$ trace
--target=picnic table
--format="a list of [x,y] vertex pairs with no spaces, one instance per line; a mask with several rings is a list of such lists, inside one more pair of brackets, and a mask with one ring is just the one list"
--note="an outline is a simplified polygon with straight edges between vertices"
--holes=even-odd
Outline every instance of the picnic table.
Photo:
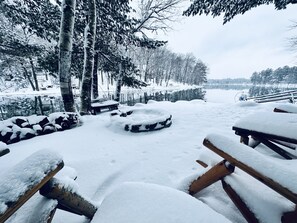
[[277,113],[273,112],[269,113],[265,112],[260,112],[244,117],[246,118],[241,119],[235,123],[232,129],[236,132],[234,133],[241,137],[241,142],[247,145],[249,144],[249,139],[252,138],[258,142],[263,144],[283,157],[287,159],[291,159],[296,158],[296,154],[297,136],[297,118],[296,114],[288,113]]

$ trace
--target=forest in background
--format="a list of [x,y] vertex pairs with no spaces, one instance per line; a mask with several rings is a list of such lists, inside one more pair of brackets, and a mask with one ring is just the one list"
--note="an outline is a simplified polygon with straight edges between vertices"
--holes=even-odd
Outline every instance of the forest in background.
[[[178,12],[180,0],[153,1],[149,0],[140,0],[134,9],[127,1],[118,0],[113,1],[94,0],[96,20],[94,48],[90,51],[94,58],[91,78],[92,94],[95,99],[98,95],[98,77],[104,77],[112,85],[120,79],[122,85],[139,88],[152,83],[160,85],[167,85],[170,80],[181,83],[200,85],[207,81],[208,68],[202,61],[191,54],[178,54],[169,50],[166,46],[166,41],[160,41],[150,37],[151,32],[166,32],[183,11]],[[60,25],[62,13],[61,8],[63,3],[59,1],[53,2],[46,0],[16,0],[12,1],[1,1],[0,6],[0,91],[9,90],[16,91],[22,88],[30,87],[35,91],[39,91],[47,80],[51,79],[55,84],[59,84],[59,37],[61,37],[61,29]],[[73,42],[71,59],[72,63],[70,68],[71,76],[79,79],[81,85],[87,68],[86,61],[86,46],[87,39],[86,30],[89,26],[91,7],[83,0],[76,1],[75,16],[73,31]]]

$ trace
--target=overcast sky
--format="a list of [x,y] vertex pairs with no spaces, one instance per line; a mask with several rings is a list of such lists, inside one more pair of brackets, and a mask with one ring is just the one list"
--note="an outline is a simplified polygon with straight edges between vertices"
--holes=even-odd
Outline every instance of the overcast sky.
[[295,53],[290,49],[288,39],[295,34],[297,37],[297,29],[293,30],[289,27],[293,25],[293,21],[297,21],[297,5],[290,5],[286,10],[278,11],[274,10],[273,4],[268,6],[260,6],[249,11],[243,15],[238,15],[224,26],[222,17],[215,18],[208,16],[197,16],[184,18],[181,22],[173,24],[174,30],[169,32],[163,39],[169,40],[168,46],[172,51],[182,53],[192,53],[208,65],[209,69],[208,78],[213,79],[245,77],[249,79],[254,71],[260,71],[269,68],[275,69],[286,65],[293,66],[297,66],[297,58]]

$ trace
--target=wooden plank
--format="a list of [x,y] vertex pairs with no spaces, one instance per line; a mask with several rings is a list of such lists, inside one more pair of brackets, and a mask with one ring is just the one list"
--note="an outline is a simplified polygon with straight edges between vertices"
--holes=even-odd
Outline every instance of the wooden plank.
[[197,163],[203,167],[206,168],[209,166],[204,162],[200,160],[196,160]]
[[274,108],[273,112],[274,110],[274,112],[285,113],[291,113],[289,112],[279,108]]
[[281,222],[284,223],[296,223],[297,219],[297,207],[295,207],[295,210],[291,212],[288,212],[284,213],[281,219]]
[[5,149],[0,150],[0,157],[5,155],[9,153],[11,151],[7,148]]
[[286,159],[291,160],[293,156],[293,155],[288,152],[284,150],[278,146],[271,142],[266,139],[262,138],[257,138],[257,140],[258,140],[265,145],[275,152],[278,153],[278,154]]
[[283,136],[275,135],[262,132],[257,132],[259,131],[245,129],[234,126],[232,128],[235,132],[236,135],[243,136],[250,135],[258,137],[256,138],[260,137],[265,138],[269,140],[271,139],[278,140],[290,143],[297,144],[297,139],[290,138]]
[[216,182],[226,176],[234,172],[234,166],[230,165],[224,160],[214,166],[201,176],[192,182],[189,188],[189,194],[192,195],[196,194],[197,193],[203,189]]
[[248,223],[259,223],[259,221],[256,217],[254,213],[250,210],[246,204],[233,188],[222,179],[221,181],[222,183],[223,188],[232,201],[241,213]]
[[58,202],[58,208],[77,214],[86,216],[90,219],[92,219],[97,210],[97,207],[96,207],[77,193],[73,192],[65,187],[62,183],[55,179],[54,179],[52,180],[51,180],[40,189],[40,194],[48,198],[52,199],[56,199]]
[[230,155],[221,150],[212,144],[208,139],[204,139],[203,144],[208,148],[222,157],[228,161],[233,165],[241,169],[258,180],[277,192],[288,199],[289,200],[296,204],[297,204],[297,194],[294,193],[287,188],[284,187],[280,184],[262,174],[256,170],[252,168],[246,164],[236,159]]
[[51,171],[47,173],[41,181],[34,185],[29,186],[24,194],[20,195],[19,194],[19,198],[16,202],[12,201],[6,203],[6,204],[8,207],[6,211],[2,214],[0,216],[0,222],[4,222],[15,212],[30,198],[48,181],[59,171],[63,168],[64,164],[63,161],[61,161],[54,170]]

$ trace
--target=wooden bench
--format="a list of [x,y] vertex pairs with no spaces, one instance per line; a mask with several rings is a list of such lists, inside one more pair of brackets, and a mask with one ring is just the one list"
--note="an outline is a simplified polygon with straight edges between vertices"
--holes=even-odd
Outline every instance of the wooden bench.
[[1,175],[0,190],[0,222],[4,222],[9,218],[35,194],[39,189],[41,194],[48,199],[43,199],[33,202],[34,206],[29,208],[30,212],[34,213],[34,218],[28,218],[27,222],[51,222],[56,209],[58,208],[82,215],[84,215],[91,220],[97,209],[97,208],[77,193],[68,189],[60,180],[53,178],[54,175],[63,168],[64,163],[61,157],[55,153],[46,150],[42,150],[33,154],[13,167],[13,168]]
[[[286,201],[292,203],[293,207],[295,206],[295,211],[293,208],[288,210],[281,216],[281,222],[286,223],[291,223],[296,222],[297,216],[297,211],[296,207],[297,201],[297,175],[296,171],[297,163],[295,160],[290,161],[273,158],[260,153],[245,145],[241,144],[222,136],[214,134],[210,134],[205,138],[203,144],[208,148],[223,158],[224,160],[211,168],[204,174],[191,183],[189,189],[189,193],[193,195],[219,180],[221,180],[224,189],[234,203],[249,223],[252,222],[261,222],[255,214],[256,210],[248,206],[250,206],[242,197],[247,196],[251,196],[251,194],[245,194],[243,189],[240,194],[232,187],[230,178],[236,166],[260,182],[264,184],[289,201]],[[269,197],[265,197],[265,199],[269,199]]]
[[91,112],[93,115],[97,115],[96,114],[101,112],[102,110],[107,109],[110,111],[118,109],[119,103],[119,102],[111,100],[104,101],[100,100],[93,100],[91,104]]
[[297,123],[295,114],[284,113],[266,112],[262,112],[260,113],[252,114],[236,122],[232,129],[236,132],[234,133],[241,137],[241,142],[249,146],[249,140],[252,138],[257,142],[252,145],[250,144],[254,149],[259,143],[262,143],[275,152],[286,159],[291,159],[296,158],[295,154],[297,143]]

